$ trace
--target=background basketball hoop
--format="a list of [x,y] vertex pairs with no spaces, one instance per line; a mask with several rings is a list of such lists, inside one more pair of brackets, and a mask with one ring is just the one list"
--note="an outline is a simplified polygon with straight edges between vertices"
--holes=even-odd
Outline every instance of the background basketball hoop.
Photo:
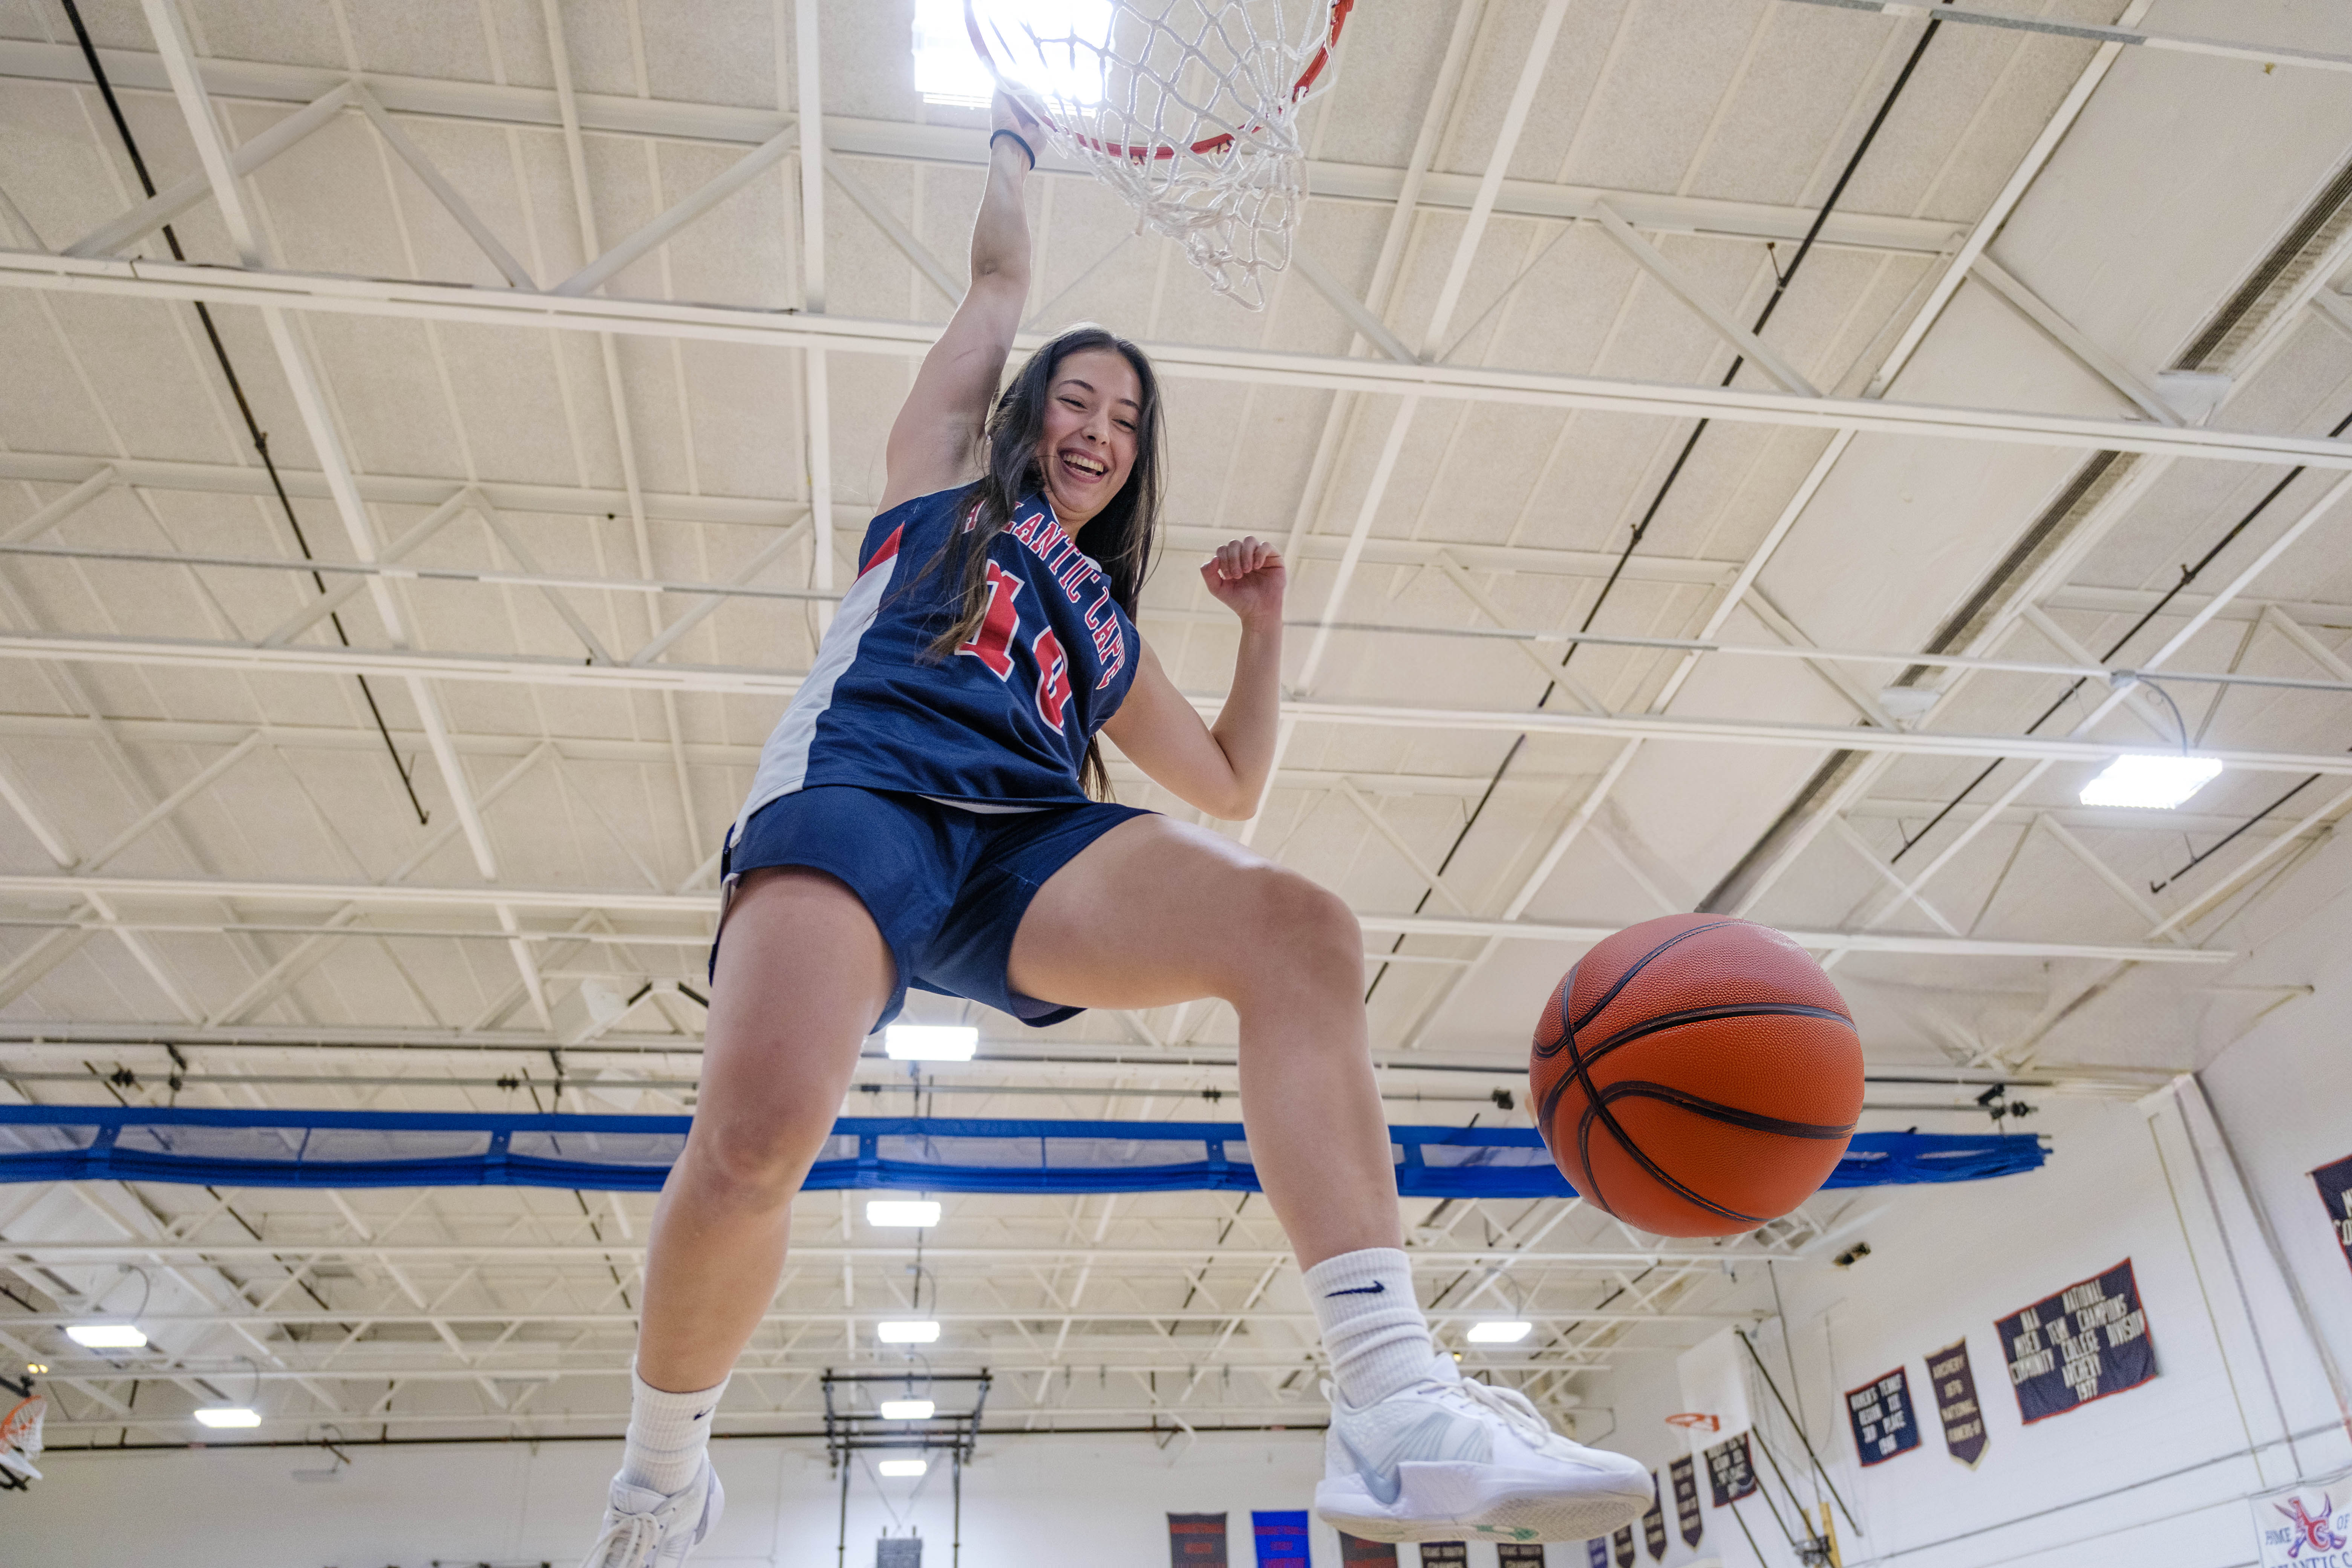
[[1043,5],[1002,0],[965,0],[971,41],[1000,84],[1038,120],[1053,147],[1066,158],[1088,165],[1138,210],[1139,225],[1178,241],[1214,289],[1255,310],[1265,304],[1263,274],[1285,268],[1305,193],[1296,118],[1303,105],[1332,79],[1331,53],[1354,0],[1061,0]]
[[1702,1430],[1711,1433],[1720,1432],[1720,1419],[1717,1415],[1686,1412],[1669,1415],[1664,1419],[1668,1426],[1687,1430]]

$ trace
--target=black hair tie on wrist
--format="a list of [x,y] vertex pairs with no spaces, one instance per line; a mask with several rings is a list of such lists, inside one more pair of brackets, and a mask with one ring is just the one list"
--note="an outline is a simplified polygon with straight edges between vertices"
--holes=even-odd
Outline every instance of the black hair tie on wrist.
[[1008,128],[1001,128],[994,131],[989,140],[992,152],[999,138],[1010,138],[1027,154],[1030,169],[1034,171],[1037,161],[1034,148],[1019,132]]

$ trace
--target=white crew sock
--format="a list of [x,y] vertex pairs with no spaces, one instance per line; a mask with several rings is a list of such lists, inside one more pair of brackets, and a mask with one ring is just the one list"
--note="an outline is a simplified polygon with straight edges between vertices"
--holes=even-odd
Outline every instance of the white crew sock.
[[1452,1371],[1450,1361],[1440,1369],[1427,1322],[1415,1295],[1407,1254],[1396,1248],[1369,1248],[1335,1256],[1307,1269],[1303,1276],[1332,1366],[1333,1380],[1342,1399],[1350,1406],[1364,1407],[1423,1379]]
[[703,1462],[712,1420],[727,1383],[699,1392],[674,1393],[655,1388],[637,1375],[633,1363],[631,1378],[633,1400],[619,1480],[667,1496],[681,1492],[693,1481]]

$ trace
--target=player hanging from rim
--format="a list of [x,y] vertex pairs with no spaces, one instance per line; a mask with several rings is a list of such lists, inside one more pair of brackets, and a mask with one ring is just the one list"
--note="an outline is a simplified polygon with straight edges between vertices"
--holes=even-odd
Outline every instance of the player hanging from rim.
[[705,1448],[729,1372],[774,1297],[792,1203],[844,1102],[863,1038],[899,1012],[908,984],[980,1001],[1041,1026],[1090,1007],[1144,1009],[1215,996],[1238,1014],[1243,1114],[1257,1176],[1296,1252],[1332,1365],[1333,1413],[1318,1511],[1366,1539],[1591,1539],[1640,1516],[1652,1497],[1644,1467],[1555,1436],[1523,1395],[1465,1380],[1433,1342],[1411,1279],[1383,1114],[1368,1053],[1360,929],[1338,897],[1216,833],[1088,796],[1102,781],[1097,730],[1149,776],[1203,812],[1233,821],[1255,813],[1275,757],[1285,563],[1254,538],[1223,544],[1200,570],[1204,586],[1242,622],[1235,676],[1217,722],[1205,726],[1132,625],[1157,524],[1161,408],[1150,363],[1136,347],[1090,326],[1059,335],[997,391],[1031,281],[1024,185],[1034,163],[1027,118],[1000,95],[965,297],[921,368],[888,437],[884,500],[814,668],[770,739],[730,843],[697,1116],[653,1221],[625,1458],[589,1568],[681,1564],[719,1518],[723,1497]]

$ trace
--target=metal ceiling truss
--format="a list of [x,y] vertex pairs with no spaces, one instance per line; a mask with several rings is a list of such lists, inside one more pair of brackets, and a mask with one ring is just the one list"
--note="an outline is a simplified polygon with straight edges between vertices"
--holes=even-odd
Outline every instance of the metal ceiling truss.
[[[640,1243],[541,1238],[604,1232],[598,1209],[572,1215],[518,1194],[482,1194],[462,1218],[478,1231],[505,1210],[504,1234],[466,1243],[425,1193],[364,1216],[339,1194],[328,1194],[335,1214],[266,1206],[293,1194],[239,1194],[243,1227],[281,1231],[339,1224],[358,1239],[197,1240],[233,1211],[226,1195],[168,1219],[132,1185],[102,1183],[47,1187],[11,1205],[5,1229],[54,1196],[74,1198],[82,1225],[118,1239],[0,1242],[0,1264],[57,1309],[0,1316],[0,1346],[49,1365],[53,1380],[79,1396],[53,1415],[52,1435],[182,1428],[186,1409],[152,1396],[131,1409],[129,1383],[181,1385],[192,1404],[217,1402],[224,1388],[296,1383],[313,1402],[269,1401],[271,1428],[339,1417],[411,1431],[478,1419],[534,1431],[609,1424],[612,1385],[625,1376]],[[1039,1215],[1001,1223],[1024,1227],[990,1247],[807,1244],[797,1248],[778,1306],[740,1367],[748,1396],[730,1408],[730,1426],[813,1412],[808,1378],[845,1360],[887,1372],[899,1352],[871,1344],[870,1324],[910,1312],[899,1282],[910,1259],[924,1258],[950,1306],[923,1309],[956,1339],[985,1338],[991,1367],[1036,1379],[1008,1411],[1032,1426],[1181,1411],[1205,1421],[1297,1416],[1313,1387],[1311,1313],[1265,1305],[1266,1288],[1291,1262],[1263,1207],[1243,1224],[1237,1246],[1107,1245],[1108,1203],[1093,1246],[1045,1242]],[[1755,1321],[1766,1310],[1693,1311],[1660,1290],[1603,1307],[1562,1296],[1613,1296],[1610,1283],[1637,1275],[1727,1280],[1727,1263],[1792,1255],[1747,1239],[1723,1250],[1554,1247],[1544,1243],[1581,1205],[1503,1204],[1511,1247],[1464,1247],[1445,1239],[1484,1205],[1454,1203],[1451,1223],[1412,1255],[1439,1288],[1475,1271],[1481,1286],[1435,1310],[1441,1334],[1503,1314],[1539,1322],[1551,1345],[1479,1356],[1490,1374],[1588,1369],[1634,1348],[1621,1337],[1641,1327]],[[180,1291],[176,1306],[148,1302],[135,1315],[163,1344],[116,1356],[51,1347],[44,1336],[66,1323],[120,1313],[123,1264],[136,1264]],[[1066,1263],[1109,1268],[1108,1298],[1085,1304],[1056,1281]],[[1132,1200],[1127,1228],[1202,1228],[1207,1217],[1153,1218]],[[572,1388],[573,1408],[532,1407],[530,1395],[568,1382]],[[635,1229],[628,1205],[614,1196],[604,1217],[625,1237]],[[958,1224],[989,1224],[989,1201],[963,1199]],[[1508,1270],[1515,1300],[1481,1298]],[[443,1237],[427,1243],[386,1239],[422,1227]],[[1611,1331],[1611,1344],[1570,1342],[1597,1328]],[[1532,1215],[1544,1222],[1517,1239],[1512,1230]],[[1096,1199],[1066,1201],[1074,1218]],[[436,1386],[475,1400],[454,1405]],[[1231,1388],[1237,1374],[1262,1391]]]
[[[205,87],[216,99],[310,107],[357,80],[393,115],[559,130],[566,123],[560,92],[552,89],[338,71],[274,63],[212,58],[200,63]],[[1750,241],[1801,239],[1816,215],[1800,206],[1505,179],[1496,197],[1495,209],[1505,216],[1559,221],[1592,220],[1601,203],[1645,228]],[[582,131],[663,141],[761,146],[782,133],[797,133],[796,116],[715,104],[576,92],[572,112]],[[968,128],[824,115],[824,146],[852,158],[981,170],[988,160]],[[1395,207],[1409,184],[1416,208],[1465,211],[1476,198],[1477,178],[1427,170],[1413,179],[1403,170],[1310,158],[1304,176],[1316,199]],[[1896,216],[1839,214],[1824,230],[1820,243],[1851,248],[1935,256],[1948,249],[1958,232],[1950,223]],[[0,39],[0,78],[87,85],[88,68],[70,46]],[[102,49],[99,53],[120,92],[169,91],[160,58],[150,51]],[[1090,170],[1065,163],[1047,149],[1038,169],[1051,178],[1093,179]]]

